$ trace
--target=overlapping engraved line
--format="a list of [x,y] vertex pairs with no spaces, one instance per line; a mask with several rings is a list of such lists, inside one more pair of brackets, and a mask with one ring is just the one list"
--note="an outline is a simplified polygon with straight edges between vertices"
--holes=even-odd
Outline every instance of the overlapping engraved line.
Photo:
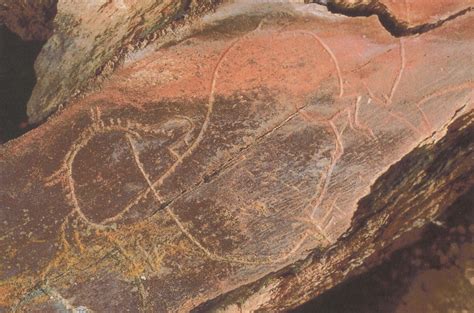
[[[73,209],[71,213],[75,213],[89,225],[99,229],[105,229],[104,222],[100,223],[93,222],[89,218],[85,216],[81,209],[76,193],[72,170],[74,161],[77,155],[97,134],[106,133],[114,131],[120,131],[133,136],[137,138],[141,138],[140,133],[147,133],[156,134],[164,131],[159,128],[153,128],[147,125],[131,122],[127,120],[125,123],[120,119],[111,119],[106,123],[101,117],[101,112],[99,108],[94,108],[91,112],[92,125],[83,132],[73,145],[71,150],[67,153],[61,168],[48,178],[46,185],[48,186],[65,180],[66,186],[68,190],[67,197],[72,203]],[[188,130],[182,137],[187,136],[192,130],[193,126],[189,118],[182,116],[177,116],[174,118],[184,120],[188,125]],[[106,219],[106,222],[113,222],[119,219],[127,211],[123,210],[115,216]],[[173,145],[169,150],[175,154]]]
[[[155,186],[162,183],[166,177],[172,174],[177,167],[182,163],[184,158],[190,155],[195,149],[201,141],[208,126],[213,106],[216,83],[219,69],[228,52],[244,37],[237,39],[228,46],[221,55],[213,71],[208,105],[208,109],[205,120],[197,138],[189,148],[180,156],[176,154],[177,160],[163,176],[152,184],[148,175],[144,172],[143,167],[140,162],[138,156],[135,157],[136,162],[149,186],[146,192],[152,192],[157,201],[163,201],[157,192]],[[349,123],[351,127],[355,126],[373,136],[373,133],[363,125],[358,122],[357,116],[361,98],[358,96],[354,106],[354,113],[346,109],[338,112],[330,119],[324,122],[329,124],[334,134],[336,141],[336,150],[333,155],[333,159],[328,169],[326,176],[322,181],[323,186],[322,191],[316,193],[319,195],[311,200],[309,206],[313,207],[313,212],[310,217],[314,220],[314,212],[319,206],[325,194],[332,170],[343,152],[343,148],[341,140],[341,135],[332,120],[343,113],[347,113],[349,118]],[[206,248],[192,235],[187,231],[177,217],[169,208],[165,208],[184,234],[202,251],[211,258],[223,260],[227,258],[215,254],[211,252]],[[342,79],[335,55],[331,52],[328,46],[323,43],[321,39],[317,40],[328,52],[336,66],[336,70],[338,74],[340,86],[340,96],[343,96],[343,90]],[[132,135],[139,138],[139,134],[131,132],[127,129],[123,129],[126,133],[132,149],[133,149]],[[392,88],[390,98],[392,98],[397,85],[400,79],[403,68],[403,62],[402,67]],[[309,119],[300,108],[294,113],[300,113],[307,119]],[[263,263],[246,260],[240,260],[241,263]],[[285,119],[284,124],[295,115],[293,113],[289,118]],[[104,225],[95,223],[94,225],[100,228],[104,227]],[[299,246],[303,243],[308,234],[305,234]],[[320,227],[317,228],[324,234],[324,230]],[[235,262],[236,261],[233,257],[232,260],[226,260]],[[116,220],[112,219],[106,222]],[[81,218],[84,218],[83,213]],[[70,157],[67,159],[74,159]],[[306,31],[301,33],[307,33]]]
[[[148,191],[151,191],[157,201],[161,202],[162,200],[156,189],[156,185],[160,185],[183,161],[183,160],[193,152],[201,141],[208,126],[215,99],[215,90],[219,68],[229,51],[239,43],[248,34],[233,41],[223,52],[220,56],[213,72],[210,88],[210,95],[208,103],[208,109],[205,120],[199,133],[197,138],[185,152],[180,156],[167,171],[156,181],[152,183],[149,176],[145,171],[133,143],[133,137],[140,138],[140,134],[136,131],[120,125],[106,126],[101,119],[99,109],[92,118],[93,122],[93,126],[81,135],[74,147],[66,156],[63,167],[51,177],[50,184],[56,183],[65,171],[67,173],[69,189],[68,197],[72,202],[74,208],[70,214],[75,213],[87,224],[93,227],[104,230],[108,227],[101,223],[96,223],[87,218],[81,210],[75,193],[74,182],[72,175],[72,164],[76,155],[98,131],[102,131],[121,130],[125,133],[138,167],[148,185]],[[166,211],[177,225],[182,232],[197,248],[203,252],[210,258],[215,260],[247,264],[271,264],[281,262],[285,260],[295,253],[302,245],[308,236],[305,232],[289,252],[281,254],[278,258],[269,257],[255,258],[227,257],[216,254],[212,252],[205,247],[187,230],[171,209],[167,206]],[[66,223],[71,215],[68,215],[63,224]],[[115,216],[107,221],[109,222],[115,220]],[[62,225],[62,231],[65,232],[65,225]],[[127,206],[124,210],[130,209]],[[64,240],[64,234],[62,236]]]
[[[310,199],[304,211],[309,212],[309,218],[298,218],[298,220],[306,224],[313,225],[325,239],[329,242],[333,241],[325,231],[333,219],[333,210],[337,210],[341,214],[345,213],[336,205],[337,197],[332,203],[324,214],[321,221],[317,221],[315,216],[320,209],[328,190],[329,183],[333,172],[337,162],[342,156],[344,152],[344,148],[342,140],[342,134],[344,130],[339,131],[334,121],[340,116],[346,112],[349,126],[354,130],[362,133],[369,139],[378,140],[372,130],[366,125],[361,122],[358,117],[362,98],[360,95],[356,95],[356,99],[353,106],[348,106],[336,112],[329,119],[319,118],[314,118],[303,109],[299,110],[299,113],[306,121],[329,126],[329,130],[333,133],[336,145],[335,150],[331,157],[331,162],[314,193],[315,196]],[[391,109],[394,97],[401,81],[406,67],[406,55],[404,38],[399,38],[399,44],[400,66],[397,74],[392,84],[389,94],[384,101],[374,96],[370,89],[366,86],[369,96],[366,104],[369,105],[374,98],[374,103],[385,108],[390,115],[403,122],[419,136],[427,135],[434,129],[422,108],[424,103],[433,98],[454,91],[472,88],[473,83],[465,83],[447,88],[424,97],[414,104],[415,107],[422,117],[427,133],[422,132],[418,128],[405,118]],[[310,36],[320,45],[325,49],[334,64],[339,84],[339,98],[353,97],[353,95],[344,96],[344,90],[342,74],[337,57],[323,39],[313,32],[304,30],[296,30],[288,33],[297,33]]]

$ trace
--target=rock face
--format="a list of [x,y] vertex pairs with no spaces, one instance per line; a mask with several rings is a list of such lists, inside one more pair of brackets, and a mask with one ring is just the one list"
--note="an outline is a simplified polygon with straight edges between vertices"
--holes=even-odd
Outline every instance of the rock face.
[[[2,247],[0,306],[26,312],[82,308],[98,311],[143,311],[150,312],[222,309],[247,311],[260,308],[272,311],[294,306],[358,272],[363,261],[370,265],[377,254],[405,232],[425,224],[472,185],[472,82],[473,34],[469,27],[474,21],[469,12],[419,36],[395,38],[380,25],[376,17],[352,18],[331,14],[318,5],[264,5],[238,4],[224,6],[205,18],[193,34],[157,51],[151,51],[116,72],[101,90],[75,102],[38,129],[0,148]],[[288,265],[304,259],[308,261],[295,270],[298,275],[288,277]],[[375,180],[396,162],[394,167],[370,189]],[[209,302],[205,302],[233,290],[238,290]],[[369,193],[356,212],[359,200]],[[84,27],[101,23],[89,21]],[[66,53],[80,54],[74,48]]]
[[454,16],[463,11],[474,4],[474,1],[470,0],[465,1],[453,0],[442,0],[438,1],[420,0],[406,0],[402,1],[386,0],[379,0],[370,2],[377,2],[386,7],[388,11],[400,21],[411,27],[424,24],[435,24],[443,20],[449,19],[449,17]]
[[[159,32],[177,25],[212,8],[216,0],[195,1],[118,0],[76,1],[69,0],[50,1],[28,1],[28,5],[20,1],[6,0],[4,14],[0,16],[12,30],[18,32],[24,39],[39,38],[44,40],[49,38],[36,62],[36,70],[38,81],[28,104],[28,115],[31,123],[41,122],[74,95],[91,87],[92,80],[96,75],[109,73],[120,60],[123,53],[132,49],[135,44],[145,45],[159,36]],[[54,21],[50,19],[57,11]],[[28,21],[26,26],[24,21]]]

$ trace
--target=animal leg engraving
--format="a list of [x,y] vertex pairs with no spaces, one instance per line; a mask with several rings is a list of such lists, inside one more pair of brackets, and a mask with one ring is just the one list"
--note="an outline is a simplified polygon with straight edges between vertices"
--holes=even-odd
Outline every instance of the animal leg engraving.
[[388,105],[391,105],[392,103],[393,98],[397,90],[403,74],[406,65],[405,50],[404,42],[403,38],[400,38],[399,42],[400,62],[400,67],[396,78],[393,84],[391,89],[390,94],[387,100]]
[[[349,115],[350,126],[355,130],[361,131],[366,137],[376,140],[376,137],[371,129],[366,125],[361,123],[359,120],[358,113],[359,115],[360,106],[361,96],[358,96],[356,101],[355,102],[354,109],[351,114],[351,110],[348,111],[350,116]],[[366,104],[370,104],[372,100],[369,98]]]
[[[330,240],[326,232],[316,221],[306,217],[297,217],[293,219],[293,220],[306,226],[305,233],[310,235],[315,238],[315,240],[319,242],[323,241],[327,243],[328,244],[332,244],[333,242],[334,241]],[[314,230],[316,229],[317,231]]]
[[[321,234],[328,242],[332,242],[328,237],[324,228],[316,219],[316,213],[321,207],[323,200],[326,196],[334,169],[337,163],[344,153],[344,148],[342,140],[342,135],[348,124],[353,128],[358,130],[362,128],[356,119],[356,115],[355,111],[351,116],[351,108],[347,107],[346,108],[339,110],[328,119],[318,119],[311,116],[307,113],[302,111],[300,113],[303,118],[308,121],[316,124],[320,123],[326,125],[334,137],[335,147],[331,157],[331,161],[326,170],[323,174],[317,187],[315,193],[315,197],[311,199],[305,207],[303,211],[308,213],[312,225],[316,227]],[[349,119],[342,131],[339,131],[335,123],[335,121],[340,115],[345,113]],[[321,222],[324,224],[328,218],[326,215]],[[331,214],[332,211],[328,213]]]
[[[59,246],[63,253],[64,253],[70,250],[70,245],[66,237],[66,225],[67,225],[69,221],[70,213],[64,220],[61,224],[60,228],[59,239],[60,241]],[[58,264],[62,259],[62,253],[59,253],[53,258],[41,272],[39,275],[41,281],[45,281],[48,275],[54,267],[58,265]]]
[[336,197],[327,211],[324,215],[321,221],[322,225],[322,229],[324,229],[325,230],[330,223],[333,217],[332,214],[333,216],[336,200],[337,202],[337,198]]
[[[385,105],[390,106],[392,105],[394,97],[400,83],[406,67],[406,56],[404,39],[400,37],[399,43],[400,63],[400,67],[396,78],[392,86],[389,97],[385,100]],[[432,127],[430,122],[426,115],[419,105],[415,104],[416,108],[419,112],[428,131],[431,132]],[[412,130],[417,129],[417,134],[424,135],[421,131],[411,123],[406,120],[406,118],[402,118],[409,123],[404,123],[409,125]],[[390,114],[400,120],[401,118],[399,115],[394,113],[390,110]],[[408,5],[405,0],[405,4],[407,12],[407,19],[408,17]]]
[[430,121],[429,120],[423,109],[417,104],[415,104],[415,105],[417,109],[421,115],[426,128],[428,132],[432,132],[433,128]]
[[335,150],[332,156],[331,162],[323,178],[324,184],[323,182],[323,187],[317,198],[310,202],[309,206],[313,208],[310,217],[312,219],[314,219],[317,211],[319,208],[326,194],[333,171],[337,162],[340,158],[344,152],[344,148],[343,148],[341,136],[339,132],[332,119],[329,122],[330,128],[334,134],[335,140]]
[[149,303],[148,298],[149,298],[149,294],[145,287],[141,278],[142,277],[137,277],[135,280],[139,293],[141,304],[140,312],[148,312],[151,310],[147,307],[149,307]]
[[339,97],[343,97],[344,92],[344,88],[342,74],[338,60],[336,56],[333,52],[331,48],[317,35],[313,32],[309,31],[298,30],[297,33],[305,34],[310,36],[318,42],[328,54],[330,57],[335,67],[339,85]]
[[155,265],[153,260],[155,259],[147,252],[147,251],[142,245],[140,242],[137,242],[136,245],[140,251],[144,258],[146,263],[150,269],[150,270],[155,272],[159,270],[158,269]]
[[85,251],[85,247],[82,242],[80,238],[80,234],[78,228],[77,230],[78,224],[76,219],[74,222],[75,229],[74,227],[73,234],[74,241],[79,250],[80,254],[81,253]]

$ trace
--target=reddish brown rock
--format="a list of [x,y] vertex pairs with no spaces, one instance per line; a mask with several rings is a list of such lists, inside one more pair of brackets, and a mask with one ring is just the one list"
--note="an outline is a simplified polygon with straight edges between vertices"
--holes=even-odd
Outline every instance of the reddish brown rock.
[[466,9],[474,5],[474,1],[470,0],[440,0],[436,1],[424,0],[405,0],[401,1],[389,0],[379,0],[379,2],[386,6],[389,11],[401,21],[411,26],[429,23],[434,23],[448,18],[453,15]]
[[[352,224],[361,241],[336,244],[349,227],[359,200],[369,193],[371,184],[392,165],[417,147],[422,151],[437,147],[444,153],[449,142],[471,151],[444,133],[455,117],[464,116],[456,131],[465,136],[472,108],[472,69],[468,66],[473,56],[472,14],[466,14],[417,37],[395,38],[379,25],[376,18],[352,18],[334,15],[315,5],[237,5],[221,7],[214,15],[206,17],[194,34],[156,51],[151,50],[116,72],[101,90],[73,104],[38,129],[0,148],[2,221],[1,306],[24,311],[85,307],[95,311],[188,311],[213,298],[265,277],[314,252],[336,251],[333,259],[318,259],[298,285],[298,276],[283,286],[280,278],[259,286],[243,303],[248,310],[266,306],[276,310],[295,305],[355,273],[361,262],[386,245],[367,244],[379,234],[392,239],[427,222],[472,183],[472,175],[444,195],[446,204],[430,194],[431,189],[441,188],[442,183],[427,183],[430,171],[416,165],[404,181],[399,173],[388,175],[391,186],[408,181],[410,188],[370,192],[380,196],[372,209],[388,212],[378,220],[367,220],[374,213],[361,211]],[[398,208],[390,196],[408,192],[400,201],[407,218],[393,221],[387,218]],[[444,174],[444,183],[456,178],[470,166],[462,162],[451,176]],[[454,149],[453,156],[467,161],[471,155]],[[427,199],[426,207],[415,201],[417,193]],[[294,300],[283,300],[293,290]],[[234,302],[223,308],[238,308]],[[415,189],[419,181],[425,189]]]
[[452,19],[471,11],[474,7],[474,0],[443,0],[439,1],[421,0],[405,0],[401,1],[397,0],[317,0],[313,2],[325,3],[333,12],[340,12],[346,14],[358,16],[364,16],[377,15],[383,26],[389,31],[396,36],[404,36],[414,34],[422,33],[439,26]]

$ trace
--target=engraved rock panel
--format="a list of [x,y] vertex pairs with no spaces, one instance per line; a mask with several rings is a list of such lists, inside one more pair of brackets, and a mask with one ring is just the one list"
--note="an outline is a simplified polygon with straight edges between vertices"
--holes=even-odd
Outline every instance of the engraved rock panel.
[[[354,18],[332,15],[318,6],[290,5],[259,6],[231,4],[232,16],[223,18],[221,10],[209,16],[196,32],[168,47],[144,53],[139,58],[116,72],[101,90],[75,102],[38,129],[0,148],[2,219],[5,225],[1,233],[3,254],[1,270],[0,305],[24,311],[53,299],[66,307],[103,311],[105,299],[113,299],[114,305],[136,311],[187,311],[210,299],[261,278],[307,256],[310,251],[328,252],[348,229],[360,199],[369,193],[372,183],[391,166],[416,147],[440,138],[454,116],[472,111],[472,73],[464,64],[473,57],[471,30],[472,14],[464,15],[419,36],[395,38],[379,25],[376,18]],[[90,289],[104,295],[92,300]],[[222,28],[235,30],[222,34]]]

